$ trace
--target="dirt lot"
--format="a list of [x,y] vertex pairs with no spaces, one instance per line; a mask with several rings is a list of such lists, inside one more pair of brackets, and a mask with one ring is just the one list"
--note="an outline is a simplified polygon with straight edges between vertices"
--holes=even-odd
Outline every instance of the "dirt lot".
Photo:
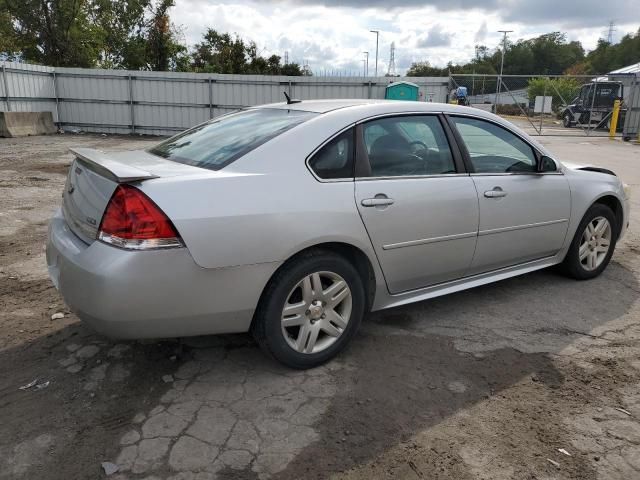
[[[596,280],[577,283],[547,270],[426,302],[369,315],[350,350],[326,366],[307,372],[290,371],[266,360],[248,336],[209,337],[158,343],[115,343],[88,330],[69,312],[47,278],[43,250],[47,220],[59,202],[71,144],[116,149],[145,147],[153,140],[82,135],[0,140],[0,479],[93,479],[105,477],[100,463],[113,462],[120,470],[108,478],[181,480],[270,478],[401,479],[640,479],[640,260],[640,147],[604,139],[546,137],[541,140],[566,160],[593,163],[611,168],[633,187],[634,203],[630,230],[619,246],[610,267]],[[37,378],[36,387],[18,389]],[[64,313],[63,319],[51,320],[54,313]]]

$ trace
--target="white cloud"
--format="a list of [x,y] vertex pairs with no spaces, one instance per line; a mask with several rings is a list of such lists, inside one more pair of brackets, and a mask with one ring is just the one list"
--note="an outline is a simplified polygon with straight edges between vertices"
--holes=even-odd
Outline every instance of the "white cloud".
[[[407,0],[393,3],[394,8],[386,8],[387,1],[375,0],[366,3],[355,0],[309,0],[301,2],[271,1],[255,3],[250,0],[237,0],[233,3],[219,3],[208,0],[176,0],[176,5],[172,12],[173,21],[181,27],[187,44],[191,46],[200,41],[207,27],[223,32],[236,33],[246,40],[254,40],[263,55],[277,54],[282,56],[288,50],[290,61],[307,62],[315,72],[329,71],[362,72],[363,51],[370,51],[369,72],[373,75],[375,59],[375,35],[368,30],[380,30],[379,59],[379,73],[386,73],[390,43],[396,41],[396,68],[400,74],[414,61],[428,60],[432,65],[443,66],[449,61],[464,62],[474,57],[474,44],[482,43],[494,49],[502,39],[497,29],[512,29],[511,39],[528,38],[553,31],[566,31],[570,40],[580,40],[587,49],[594,48],[598,38],[602,36],[607,22],[600,13],[596,18],[594,5],[601,5],[600,0],[582,0],[585,5],[578,7],[554,9],[543,7],[552,0],[540,0],[534,3],[527,0],[510,0],[501,3],[501,8],[490,8],[497,0],[482,2],[474,0],[436,1],[427,6],[419,0]],[[617,26],[619,36],[637,29],[640,18],[629,18],[637,23],[621,24]],[[615,3],[626,4],[631,0],[610,0]],[[552,11],[556,16],[545,13],[546,9]],[[553,0],[554,6],[563,3]]]

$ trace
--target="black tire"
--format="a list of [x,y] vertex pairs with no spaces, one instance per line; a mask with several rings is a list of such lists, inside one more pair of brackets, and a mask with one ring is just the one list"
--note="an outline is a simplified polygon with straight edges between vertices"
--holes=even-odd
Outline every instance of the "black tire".
[[[572,278],[579,280],[585,280],[594,278],[600,275],[608,265],[615,249],[619,229],[617,223],[615,215],[608,206],[601,204],[594,204],[589,209],[584,216],[575,234],[567,254],[562,264],[562,269],[564,273]],[[588,270],[579,259],[579,250],[583,235],[588,224],[598,217],[603,217],[607,219],[611,228],[611,237],[608,250],[605,257],[598,267],[592,270]]]
[[[268,354],[285,365],[297,369],[306,369],[321,365],[334,357],[347,345],[357,332],[365,310],[365,292],[362,280],[355,266],[343,257],[327,250],[312,250],[302,254],[285,264],[274,276],[266,287],[254,316],[251,331],[258,344]],[[321,351],[314,353],[302,353],[295,350],[286,340],[281,323],[283,309],[291,292],[302,279],[316,272],[332,272],[343,278],[351,292],[351,314],[346,326],[333,344]]]
[[572,126],[572,122],[571,115],[569,112],[565,112],[563,116],[563,125],[565,128],[569,128]]

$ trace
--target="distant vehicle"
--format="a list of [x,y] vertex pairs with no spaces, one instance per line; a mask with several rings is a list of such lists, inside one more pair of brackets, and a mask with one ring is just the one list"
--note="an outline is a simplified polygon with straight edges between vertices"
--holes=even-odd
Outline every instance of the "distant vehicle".
[[381,100],[294,101],[255,107],[210,120],[144,151],[108,152],[78,148],[67,178],[60,209],[49,224],[47,258],[50,277],[72,310],[84,321],[106,335],[123,338],[158,338],[251,331],[264,350],[286,365],[298,368],[314,367],[337,355],[355,335],[364,313],[420,301],[560,264],[573,279],[596,278],[606,267],[629,219],[628,190],[613,172],[601,168],[563,165],[543,146],[510,123],[490,113],[457,105]]
[[[577,124],[586,126],[591,128],[595,122],[597,128],[610,128],[611,116],[615,99],[623,99],[624,88],[621,82],[608,82],[593,82],[582,85],[579,94],[561,113],[564,127],[569,128]],[[621,129],[624,124],[624,118],[625,110],[621,108],[618,123],[618,128]]]
[[469,104],[467,87],[463,86],[460,86],[451,90],[450,97],[450,103],[459,105],[468,106]]

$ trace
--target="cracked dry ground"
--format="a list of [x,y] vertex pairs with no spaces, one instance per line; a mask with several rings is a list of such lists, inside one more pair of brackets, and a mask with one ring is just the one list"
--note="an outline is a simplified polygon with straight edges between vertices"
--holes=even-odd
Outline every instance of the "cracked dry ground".
[[[346,353],[324,367],[304,372],[287,370],[264,357],[247,335],[208,337],[156,343],[115,343],[88,330],[68,311],[46,277],[42,248],[48,217],[59,201],[71,144],[108,148],[140,148],[150,140],[86,135],[0,140],[0,479],[104,479],[101,462],[112,462],[120,468],[109,479],[200,479],[305,478],[365,479],[380,478],[437,479],[640,479],[640,310],[638,281],[640,241],[640,148],[600,139],[542,138],[566,160],[595,163],[613,169],[634,189],[632,227],[603,276],[590,282],[578,282],[544,271],[422,303],[367,315],[359,335]],[[50,383],[47,388],[18,390],[33,380]],[[65,313],[63,319],[51,320],[52,313]]]

